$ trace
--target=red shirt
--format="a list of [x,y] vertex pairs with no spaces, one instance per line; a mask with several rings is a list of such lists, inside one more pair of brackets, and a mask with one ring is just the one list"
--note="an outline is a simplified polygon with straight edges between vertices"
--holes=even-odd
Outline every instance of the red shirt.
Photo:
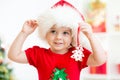
[[88,50],[84,48],[83,54],[84,52],[85,57],[83,57],[83,61],[82,62],[78,61],[76,61],[72,58],[70,57],[73,53],[71,52],[75,49],[74,48],[70,48],[68,52],[64,54],[58,54],[54,53],[49,49],[41,48],[37,46],[33,46],[35,47],[30,48],[26,50],[25,49],[26,54],[29,64],[34,66],[37,70],[38,72],[39,80],[48,80],[50,79],[54,69],[56,68],[61,69],[65,68],[65,73],[67,73],[67,78],[70,80],[79,80],[80,76],[80,72],[82,68],[87,67],[86,63],[89,55],[91,52]]

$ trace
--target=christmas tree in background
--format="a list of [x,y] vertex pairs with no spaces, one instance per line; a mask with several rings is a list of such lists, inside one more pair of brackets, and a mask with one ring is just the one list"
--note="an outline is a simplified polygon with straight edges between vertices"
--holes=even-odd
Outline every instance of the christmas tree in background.
[[0,38],[0,80],[13,80],[12,77],[12,68],[11,70],[8,66],[9,64],[5,62],[5,49],[1,46],[2,42]]

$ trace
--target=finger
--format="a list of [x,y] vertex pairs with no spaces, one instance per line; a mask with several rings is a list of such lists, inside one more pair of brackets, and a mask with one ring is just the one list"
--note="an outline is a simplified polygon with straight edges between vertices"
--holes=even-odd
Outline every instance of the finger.
[[37,27],[38,25],[37,21],[35,20],[33,20],[33,26]]

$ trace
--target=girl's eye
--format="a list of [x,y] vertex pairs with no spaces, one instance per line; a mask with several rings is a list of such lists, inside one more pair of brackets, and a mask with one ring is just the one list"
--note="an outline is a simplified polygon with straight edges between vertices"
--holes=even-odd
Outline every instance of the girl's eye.
[[63,32],[64,35],[70,35],[70,33],[68,32]]
[[56,33],[56,31],[54,30],[49,31],[52,33]]

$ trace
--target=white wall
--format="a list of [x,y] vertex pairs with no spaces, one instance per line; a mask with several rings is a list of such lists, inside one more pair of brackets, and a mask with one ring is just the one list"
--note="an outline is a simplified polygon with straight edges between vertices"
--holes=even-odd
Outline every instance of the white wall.
[[[0,0],[0,38],[2,39],[3,43],[3,48],[4,46],[6,50],[8,50],[10,45],[21,29],[23,24],[25,20],[32,19],[36,19],[39,14],[40,13],[46,9],[46,8],[50,7],[59,0]],[[15,63],[11,61],[8,59],[9,62],[11,62],[11,67],[15,68],[14,69],[14,74],[16,78],[15,80],[37,80],[38,76],[37,78],[37,73],[36,69],[31,66],[30,66],[27,64],[21,64]],[[41,41],[39,39],[37,35],[37,29],[33,34],[29,36],[25,42],[25,46],[24,44],[23,49],[25,49],[33,45],[39,45],[45,47],[47,46]],[[73,4],[77,8],[79,8],[79,10],[83,11],[82,6],[84,2],[81,0],[69,0],[69,2]]]

